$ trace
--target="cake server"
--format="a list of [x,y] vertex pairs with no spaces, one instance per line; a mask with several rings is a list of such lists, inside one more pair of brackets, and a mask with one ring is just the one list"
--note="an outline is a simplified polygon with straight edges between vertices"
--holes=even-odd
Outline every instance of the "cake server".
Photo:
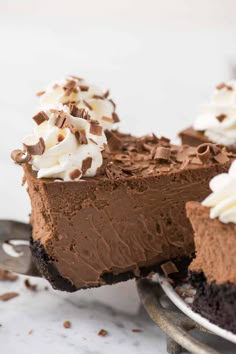
[[29,245],[30,240],[32,231],[31,226],[28,224],[12,220],[0,220],[0,268],[6,270],[25,275],[34,276],[40,277],[41,276],[36,267],[33,261],[30,250]]

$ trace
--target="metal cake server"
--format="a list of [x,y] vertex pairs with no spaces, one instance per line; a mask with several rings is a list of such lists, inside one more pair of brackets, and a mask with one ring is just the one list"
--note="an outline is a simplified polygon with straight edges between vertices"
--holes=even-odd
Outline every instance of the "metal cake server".
[[25,223],[20,222],[11,220],[0,220],[0,268],[6,270],[14,272],[20,274],[39,277],[41,276],[36,267],[33,261],[30,250],[29,245],[32,230],[30,225]]

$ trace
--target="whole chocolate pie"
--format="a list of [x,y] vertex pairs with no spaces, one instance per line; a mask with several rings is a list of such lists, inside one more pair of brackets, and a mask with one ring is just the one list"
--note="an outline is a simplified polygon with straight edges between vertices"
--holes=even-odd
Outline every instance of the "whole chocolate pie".
[[70,76],[64,83],[55,84],[45,92],[41,93],[42,108],[33,118],[35,122],[35,133],[24,139],[24,149],[13,151],[12,156],[17,163],[22,163],[32,207],[31,219],[32,231],[31,249],[40,272],[50,281],[54,288],[70,291],[110,284],[147,274],[169,260],[179,259],[191,255],[194,250],[193,235],[191,226],[185,214],[185,203],[190,200],[199,201],[206,197],[209,192],[208,184],[212,177],[227,170],[232,159],[225,149],[212,144],[198,148],[172,145],[167,138],[158,138],[154,135],[137,138],[111,129],[118,120],[113,101],[109,99],[108,93],[103,94],[99,89],[89,85],[79,78]]

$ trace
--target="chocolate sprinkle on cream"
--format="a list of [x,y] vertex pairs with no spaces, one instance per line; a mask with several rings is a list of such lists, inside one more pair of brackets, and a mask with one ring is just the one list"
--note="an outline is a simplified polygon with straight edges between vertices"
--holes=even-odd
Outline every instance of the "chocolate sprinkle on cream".
[[233,89],[233,87],[224,83],[223,81],[222,83],[221,83],[218,85],[216,87],[217,90],[221,90],[221,89],[225,88],[230,91],[234,90]]
[[41,124],[49,119],[47,115],[44,111],[40,111],[40,112],[33,116],[32,118],[36,123],[37,125],[41,125]]
[[39,156],[43,154],[45,150],[45,143],[42,137],[40,137],[38,142],[37,143],[33,145],[29,145],[25,143],[23,144],[28,154],[33,155],[37,155]]
[[110,93],[108,89],[104,94],[104,96],[103,94],[104,98],[108,98],[108,97]]
[[88,108],[88,109],[93,110],[93,107],[85,100],[83,100],[84,105]]
[[97,136],[101,136],[102,134],[102,127],[100,126],[98,121],[92,120],[90,122],[90,133]]
[[31,155],[26,152],[23,151],[19,149],[15,149],[17,150],[13,150],[11,154],[11,157],[14,162],[18,164],[21,164],[29,162],[31,159]]
[[224,121],[227,117],[227,115],[223,114],[219,114],[221,115],[216,116],[216,119],[220,122]]
[[70,173],[70,179],[73,180],[74,180],[80,177],[82,173],[81,172],[79,169],[76,169]]
[[18,278],[18,276],[6,270],[0,269],[0,281],[12,281],[12,282],[17,280]]
[[113,112],[112,114],[113,122],[115,123],[119,123],[120,121],[120,120],[116,112]]
[[103,115],[102,120],[109,123],[113,123],[113,118],[108,117],[104,116]]
[[88,144],[88,141],[86,135],[85,130],[79,130],[81,131],[76,131],[75,134],[75,136],[77,140],[80,144]]
[[91,157],[87,157],[87,158],[83,160],[82,165],[82,170],[83,176],[91,166],[92,164],[92,159]]
[[39,97],[45,94],[45,91],[40,91],[36,93],[36,96]]
[[83,92],[85,92],[89,90],[89,86],[83,85],[79,85],[80,90]]

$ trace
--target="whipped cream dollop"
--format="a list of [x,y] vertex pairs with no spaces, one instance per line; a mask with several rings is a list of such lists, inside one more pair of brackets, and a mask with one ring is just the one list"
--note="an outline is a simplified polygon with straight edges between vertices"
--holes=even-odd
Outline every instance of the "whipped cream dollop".
[[96,86],[88,84],[85,80],[76,76],[71,76],[61,81],[52,83],[45,91],[41,91],[38,95],[40,96],[41,106],[41,110],[47,110],[54,107],[59,104],[66,105],[70,104],[71,102],[75,103],[78,108],[82,108],[88,110],[91,118],[100,122],[104,129],[112,129],[113,125],[119,121],[118,115],[115,113],[116,106],[112,99],[109,98],[109,91],[104,92]]
[[68,107],[61,104],[53,108],[49,108],[38,113],[34,116],[35,126],[33,134],[26,137],[23,141],[24,148],[31,157],[30,162],[32,165],[33,170],[37,171],[37,178],[52,178],[61,179],[65,181],[79,180],[83,176],[91,177],[96,175],[98,169],[103,163],[102,151],[107,141],[103,128],[98,121],[92,120],[88,112],[84,109],[79,109],[73,104]]
[[228,173],[223,173],[219,175],[214,177],[210,182],[210,187],[212,192],[202,203],[202,205],[210,208],[210,218],[214,219],[218,217],[221,222],[226,223],[236,223],[236,161],[234,161],[229,169]]
[[197,117],[193,125],[194,129],[200,131],[204,131],[204,133],[211,141],[228,146],[236,143],[236,80],[233,80],[226,83],[221,83],[216,87],[212,96],[210,102],[202,106],[200,114]]

